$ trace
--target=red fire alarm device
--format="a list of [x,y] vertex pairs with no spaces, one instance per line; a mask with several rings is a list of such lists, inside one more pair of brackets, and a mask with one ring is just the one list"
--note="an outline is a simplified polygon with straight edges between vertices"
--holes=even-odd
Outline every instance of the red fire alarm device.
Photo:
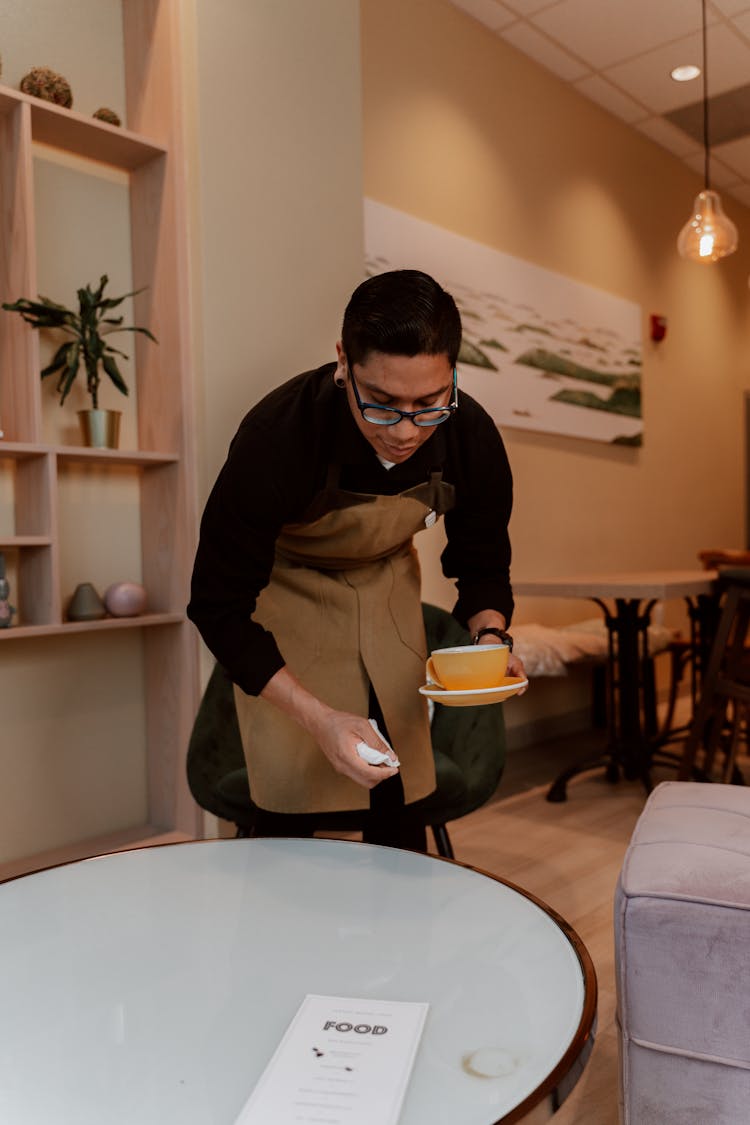
[[664,339],[667,329],[667,318],[664,316],[653,314],[650,317],[650,337],[652,341],[658,342]]

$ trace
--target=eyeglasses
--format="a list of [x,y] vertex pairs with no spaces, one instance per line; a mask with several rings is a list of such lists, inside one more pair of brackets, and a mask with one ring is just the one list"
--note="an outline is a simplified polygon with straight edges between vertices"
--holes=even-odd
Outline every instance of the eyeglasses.
[[453,368],[453,380],[451,401],[446,406],[425,408],[415,411],[406,411],[393,407],[364,402],[360,395],[351,364],[348,367],[357,404],[363,419],[376,425],[387,426],[395,425],[403,418],[409,418],[417,427],[429,427],[438,425],[447,420],[458,409],[457,392],[457,369]]

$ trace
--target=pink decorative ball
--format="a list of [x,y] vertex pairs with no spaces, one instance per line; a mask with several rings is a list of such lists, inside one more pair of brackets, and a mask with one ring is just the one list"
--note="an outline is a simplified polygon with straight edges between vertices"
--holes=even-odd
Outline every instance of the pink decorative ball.
[[112,616],[119,617],[137,616],[143,613],[146,607],[146,590],[141,584],[126,581],[113,584],[106,589],[104,596],[104,602],[107,610]]

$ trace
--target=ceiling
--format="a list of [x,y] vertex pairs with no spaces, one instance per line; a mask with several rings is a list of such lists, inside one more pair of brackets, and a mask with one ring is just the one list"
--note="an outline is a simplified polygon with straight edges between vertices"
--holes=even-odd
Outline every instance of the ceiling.
[[[704,168],[703,146],[702,77],[690,82],[675,82],[669,73],[677,64],[702,63],[701,0],[450,0],[454,4],[587,97],[675,155],[702,176]],[[711,151],[710,174],[712,187],[750,207],[750,0],[710,0],[707,4],[708,83]]]

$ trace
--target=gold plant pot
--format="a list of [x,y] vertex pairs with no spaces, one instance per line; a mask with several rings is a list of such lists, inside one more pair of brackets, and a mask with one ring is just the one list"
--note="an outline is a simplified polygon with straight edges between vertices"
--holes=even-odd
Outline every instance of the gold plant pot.
[[118,449],[121,412],[117,411],[97,409],[78,411],[84,445],[88,447]]

